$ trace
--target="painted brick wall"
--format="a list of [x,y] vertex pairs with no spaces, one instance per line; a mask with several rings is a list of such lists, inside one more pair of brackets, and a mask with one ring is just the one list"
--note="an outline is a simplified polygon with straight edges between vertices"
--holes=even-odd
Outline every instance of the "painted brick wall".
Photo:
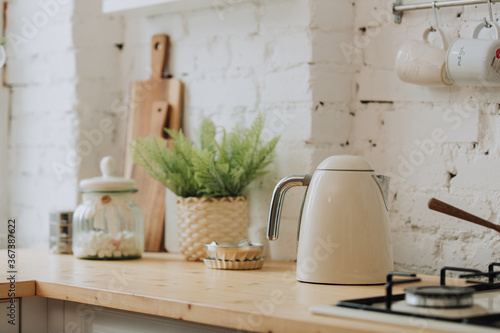
[[[496,258],[499,249],[495,233],[428,211],[426,201],[433,195],[498,223],[499,185],[495,172],[499,165],[499,96],[497,88],[432,88],[415,86],[398,81],[394,69],[394,59],[401,44],[411,38],[418,39],[433,18],[431,10],[405,13],[402,24],[396,25],[390,12],[391,0],[273,0],[235,1],[223,8],[216,7],[172,13],[159,11],[153,15],[131,14],[121,17],[100,15],[99,0],[60,4],[61,11],[19,50],[10,50],[8,76],[12,96],[9,146],[10,168],[11,215],[25,221],[23,246],[45,246],[48,232],[48,210],[72,208],[79,201],[76,190],[78,179],[97,175],[99,158],[110,153],[120,162],[124,147],[127,98],[132,81],[147,79],[149,72],[149,41],[154,33],[165,33],[171,36],[170,73],[184,81],[186,87],[184,127],[190,136],[203,115],[209,116],[218,124],[228,127],[250,123],[260,111],[267,115],[267,130],[281,138],[272,172],[252,186],[249,192],[251,209],[251,235],[254,241],[264,241],[269,201],[273,187],[281,177],[291,174],[312,172],[321,159],[333,154],[358,154],[366,158],[379,172],[393,176],[390,205],[396,264],[396,269],[432,273],[442,264],[478,267]],[[295,259],[296,228],[303,189],[292,189],[285,204],[280,240],[269,245],[272,258]],[[450,41],[459,36],[469,36],[474,25],[486,15],[486,6],[445,8],[438,11],[440,24]],[[23,34],[23,16],[30,20],[39,9],[34,1],[31,9],[15,1],[10,8],[8,31]],[[54,161],[69,167],[61,179],[53,172]],[[108,134],[99,129],[102,119],[111,119],[114,126]],[[124,43],[121,52],[115,45]],[[78,153],[82,160],[75,164]]]
[[71,3],[60,4],[56,2],[54,7],[43,8],[33,0],[29,6],[25,2],[13,1],[9,3],[7,15],[7,56],[6,79],[11,91],[11,98],[9,132],[9,214],[18,220],[19,246],[48,247],[48,219],[50,209],[69,209],[76,204],[76,170],[71,170],[64,179],[58,180],[51,167],[51,162],[55,160],[65,160],[66,150],[75,144],[78,122],[73,111],[76,101],[74,82],[77,78],[75,70],[73,44],[71,33],[71,27],[73,7]]
[[[119,102],[122,98],[120,66],[118,60],[121,52],[119,46],[122,42],[123,23],[120,16],[101,14],[101,0],[96,0],[90,1],[74,1],[74,16],[72,28],[72,35],[75,47],[74,57],[78,80],[75,85],[75,89],[78,102],[74,110],[78,116],[79,122],[79,135],[76,147],[76,151],[81,159],[81,163],[78,167],[78,180],[101,175],[99,164],[102,158],[111,155],[119,162],[123,155],[126,126],[124,126],[126,115],[119,107]],[[117,172],[121,172],[121,163],[117,163]]]
[[9,166],[8,188],[9,198],[9,215],[18,219],[19,237],[19,247],[48,247],[49,223],[49,212],[55,210],[74,210],[78,201],[78,181],[83,178],[98,175],[98,158],[111,153],[121,157],[123,148],[116,149],[116,137],[123,135],[112,126],[103,131],[99,126],[102,119],[109,118],[112,125],[116,124],[116,116],[112,111],[112,101],[118,98],[119,90],[113,87],[119,85],[119,73],[116,61],[118,51],[113,44],[121,42],[121,20],[100,14],[100,0],[76,2],[65,0],[47,0],[26,2],[12,1],[8,7],[7,42],[8,64],[6,70],[6,77],[10,90],[8,154]]
[[[394,61],[399,47],[408,39],[420,39],[423,32],[434,19],[432,10],[413,11],[404,14],[402,24],[394,24],[390,11],[391,1],[356,0],[355,37],[347,44],[358,46],[349,50],[356,68],[355,84],[356,94],[352,106],[355,113],[353,129],[351,136],[352,153],[363,155],[380,171],[392,176],[390,208],[396,268],[402,270],[434,273],[443,265],[465,266],[484,269],[488,262],[498,259],[499,246],[497,233],[429,210],[426,202],[433,196],[499,224],[500,182],[496,174],[500,165],[499,144],[499,88],[448,87],[438,88],[422,87],[405,83],[397,78],[394,68]],[[438,9],[438,22],[450,42],[459,36],[469,38],[475,25],[488,15],[486,5]],[[494,16],[497,21],[498,5],[494,5]]]
[[[214,9],[127,19],[124,39],[126,51],[122,59],[122,70],[130,79],[145,78],[148,64],[147,45],[151,35],[159,32],[171,34],[172,40],[171,72],[185,82],[187,90],[185,126],[188,131],[196,125],[200,115],[213,117],[215,121],[227,126],[252,120],[257,110],[266,112],[270,118],[276,110],[284,110],[291,115],[286,130],[279,131],[282,136],[274,172],[253,187],[251,193],[252,236],[262,242],[271,189],[278,179],[288,174],[310,172],[326,155],[346,153],[359,154],[371,162],[379,172],[393,176],[391,195],[391,220],[397,269],[433,273],[443,264],[478,266],[495,259],[495,234],[428,210],[425,204],[430,197],[436,196],[495,221],[499,197],[498,184],[493,174],[498,161],[498,104],[496,91],[477,88],[433,88],[413,86],[399,81],[394,72],[394,60],[401,43],[410,38],[418,39],[433,18],[431,11],[406,13],[401,25],[394,24],[389,1],[278,1],[237,3],[221,14]],[[441,9],[437,15],[450,42],[460,34],[466,37],[487,12],[485,6]],[[293,189],[285,206],[282,239],[270,246],[273,257],[289,259],[295,257],[296,222],[302,191]],[[442,130],[447,139],[443,142],[431,142]],[[466,102],[475,107],[467,110]]]
[[[131,81],[147,79],[149,71],[149,42],[154,33],[165,33],[172,37],[168,71],[185,83],[184,129],[191,136],[203,117],[210,117],[218,124],[230,128],[251,123],[259,112],[265,113],[267,118],[266,133],[282,136],[276,153],[276,162],[270,174],[253,184],[248,192],[250,203],[250,236],[254,242],[264,242],[270,198],[275,184],[283,177],[290,174],[312,172],[320,160],[334,152],[341,152],[336,143],[347,141],[349,130],[342,125],[331,127],[337,118],[350,122],[349,105],[351,94],[350,82],[353,72],[342,58],[340,51],[333,47],[322,49],[329,33],[348,40],[354,29],[344,26],[345,16],[353,15],[352,5],[347,2],[337,14],[337,23],[333,24],[326,15],[320,12],[332,9],[332,1],[275,0],[234,2],[229,7],[216,7],[176,13],[159,13],[153,16],[131,16],[126,19],[123,54],[121,60],[126,92]],[[304,189],[291,189],[286,198],[279,241],[271,243],[269,253],[274,258],[295,259],[298,216]],[[167,209],[174,209],[174,200],[169,200]],[[332,75],[338,68],[342,72],[340,76]]]

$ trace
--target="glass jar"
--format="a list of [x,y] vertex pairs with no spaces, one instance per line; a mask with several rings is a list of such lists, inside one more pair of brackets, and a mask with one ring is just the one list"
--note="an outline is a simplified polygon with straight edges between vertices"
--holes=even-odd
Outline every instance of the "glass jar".
[[110,157],[106,157],[101,160],[101,169],[103,176],[80,181],[80,191],[83,195],[82,202],[76,209],[73,215],[73,243],[72,247],[73,253],[77,258],[88,259],[127,259],[140,258],[144,249],[144,225],[142,211],[133,201],[133,195],[137,190],[137,183],[133,180],[113,176],[114,170],[114,160]]

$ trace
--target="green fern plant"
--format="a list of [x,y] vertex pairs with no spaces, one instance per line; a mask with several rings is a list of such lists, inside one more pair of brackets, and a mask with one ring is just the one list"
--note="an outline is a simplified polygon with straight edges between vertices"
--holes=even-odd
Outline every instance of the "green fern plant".
[[278,136],[265,143],[260,139],[264,126],[264,117],[260,114],[249,128],[237,128],[228,134],[223,128],[219,134],[217,127],[208,119],[203,120],[199,130],[199,141],[196,146],[184,136],[182,130],[178,132],[166,131],[173,139],[169,150],[166,145],[164,140],[158,137],[137,138],[131,148],[133,163],[145,168],[149,175],[163,184],[177,195],[183,197],[214,197],[241,196],[244,190],[253,180],[267,172],[265,168],[272,162],[273,152],[279,139]]

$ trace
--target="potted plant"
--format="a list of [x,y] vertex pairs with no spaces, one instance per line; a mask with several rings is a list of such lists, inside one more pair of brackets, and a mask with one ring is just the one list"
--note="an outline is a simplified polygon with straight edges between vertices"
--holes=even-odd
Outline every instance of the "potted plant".
[[236,128],[228,134],[224,129],[219,129],[208,119],[203,120],[198,131],[198,141],[196,145],[185,137],[181,129],[178,133],[166,130],[172,138],[169,149],[164,140],[158,137],[137,138],[131,149],[134,163],[145,168],[151,177],[159,181],[177,195],[178,238],[181,251],[188,260],[201,260],[205,253],[204,245],[213,241],[220,242],[236,242],[248,236],[248,220],[247,201],[244,195],[245,188],[254,180],[267,172],[265,168],[272,162],[273,152],[280,137],[276,137],[265,143],[261,138],[264,125],[264,117],[260,114],[249,128]]

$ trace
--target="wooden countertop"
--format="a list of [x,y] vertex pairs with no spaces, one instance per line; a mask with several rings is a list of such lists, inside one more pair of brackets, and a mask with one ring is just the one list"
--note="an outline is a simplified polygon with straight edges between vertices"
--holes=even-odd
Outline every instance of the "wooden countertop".
[[[206,268],[202,262],[187,262],[179,255],[163,253],[145,253],[142,259],[123,261],[102,261],[80,260],[70,255],[49,254],[46,250],[22,249],[17,251],[16,265],[17,273],[16,297],[35,295],[101,306],[243,330],[265,332],[331,332],[335,329],[342,332],[423,332],[421,327],[402,326],[363,320],[356,320],[340,317],[328,317],[311,314],[309,308],[314,305],[335,303],[340,300],[384,295],[384,286],[346,286],[307,284],[295,280],[295,263],[267,260],[261,270],[243,271],[215,270]],[[7,280],[7,254],[5,250],[1,252],[0,267],[3,273],[0,282],[0,298],[8,298],[9,284]],[[424,276],[423,281],[436,283],[437,277]],[[395,287],[395,292],[402,292],[402,287]]]

